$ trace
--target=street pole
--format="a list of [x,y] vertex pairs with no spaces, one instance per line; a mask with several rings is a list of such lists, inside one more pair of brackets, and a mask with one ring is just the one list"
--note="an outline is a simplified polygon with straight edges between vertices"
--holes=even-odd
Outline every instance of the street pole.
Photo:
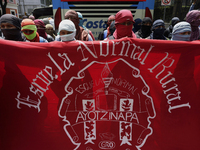
[[166,9],[166,4],[164,10],[163,21],[165,22]]
[[25,11],[26,13],[25,8],[24,0],[23,0],[23,4],[24,14],[25,16]]
[[20,0],[17,2],[19,2],[18,7],[19,9],[18,12],[19,10],[18,15],[19,17],[22,12],[21,11],[21,4]]

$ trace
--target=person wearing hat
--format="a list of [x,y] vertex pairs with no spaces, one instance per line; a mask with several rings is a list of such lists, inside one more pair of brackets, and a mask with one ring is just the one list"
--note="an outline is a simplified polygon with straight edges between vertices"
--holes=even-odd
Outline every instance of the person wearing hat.
[[127,10],[123,9],[125,10],[120,10],[115,16],[115,28],[116,28],[113,34],[114,35],[109,37],[105,40],[110,39],[108,40],[114,39],[118,39],[126,37],[132,38],[136,38],[136,36],[132,30],[134,22],[132,14],[130,10]]
[[45,30],[47,34],[48,34],[54,38],[55,41],[55,35],[56,37],[55,32],[52,25],[50,24],[48,24],[44,27],[46,27],[46,30]]
[[65,19],[66,20],[62,20],[59,25],[58,32],[58,34],[57,38],[61,40],[58,40],[64,42],[67,41],[73,41],[77,39],[75,39],[76,33],[76,28],[74,24],[71,20]]
[[190,41],[191,32],[192,30],[190,24],[187,22],[183,21],[178,23],[174,26],[172,33],[172,39],[170,40],[181,41]]
[[164,36],[165,26],[164,21],[161,19],[156,19],[158,20],[154,21],[152,28],[152,32],[148,38],[149,39],[154,39],[165,40],[169,40]]
[[47,40],[42,37],[41,38],[37,32],[37,28],[33,20],[29,19],[24,19],[21,23],[22,30],[21,28],[21,30],[28,41],[33,42],[48,42]]
[[8,40],[19,41],[26,41],[26,39],[23,35],[21,31],[21,28],[20,19],[13,15],[9,14],[5,14],[3,15],[2,15],[0,19],[0,23],[1,31],[3,34],[4,39]]

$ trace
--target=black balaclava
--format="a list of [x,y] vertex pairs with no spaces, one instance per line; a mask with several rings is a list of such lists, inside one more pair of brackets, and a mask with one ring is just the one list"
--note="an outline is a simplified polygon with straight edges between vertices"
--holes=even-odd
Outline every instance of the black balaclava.
[[179,21],[180,23],[180,19],[177,17],[173,17],[171,21],[171,25],[169,27],[170,32],[174,31],[173,30],[174,25],[178,23]]
[[22,39],[21,28],[21,24],[20,19],[13,15],[9,14],[4,14],[6,15],[1,16],[0,20],[0,24],[5,23],[9,23],[15,26],[17,28],[15,29],[1,29],[2,32],[6,40],[22,41],[24,41],[23,37]]
[[[133,26],[134,26],[133,31],[135,33],[141,28],[142,20],[139,18],[138,18],[134,20],[135,22]],[[140,24],[140,25],[139,26],[139,24]]]
[[149,35],[152,37],[150,38],[157,39],[162,39],[166,40],[165,36],[164,35],[165,28],[159,29],[161,28],[155,29],[157,26],[165,26],[164,21],[160,19],[159,19],[157,20],[153,23],[152,29],[153,33],[154,34]]
[[[152,22],[151,18],[147,17],[145,17],[142,21],[141,29],[138,31],[138,35],[143,38],[149,37],[148,36],[151,34],[152,30],[151,32]],[[151,26],[143,25],[146,23],[150,23],[151,25]]]
[[180,19],[177,17],[173,17],[172,20],[171,25],[172,23],[173,28],[174,26],[174,25],[178,23],[179,21],[180,23]]

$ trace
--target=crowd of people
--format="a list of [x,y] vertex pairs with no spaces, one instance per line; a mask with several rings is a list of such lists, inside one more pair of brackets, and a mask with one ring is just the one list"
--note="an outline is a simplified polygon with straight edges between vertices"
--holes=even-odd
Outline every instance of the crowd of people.
[[[189,41],[200,40],[200,34],[199,30],[200,22],[200,10],[195,10],[191,7],[185,18],[185,21],[181,21],[178,17],[172,17],[171,23],[167,29],[165,28],[165,24],[162,19],[158,19],[154,21],[150,17],[141,18],[143,19],[138,18],[134,20],[131,11],[125,9],[121,10],[114,15],[109,15],[107,22],[107,28],[98,35],[98,40],[108,40],[124,38],[124,37],[146,39],[168,40]],[[95,39],[91,31],[83,25],[83,16],[81,12],[77,12],[73,10],[68,10],[65,14],[64,19],[60,22],[57,33],[56,33],[54,25],[54,21],[52,18],[38,19],[31,15],[28,17],[21,19],[21,20],[15,16],[10,14],[5,14],[0,17],[0,26],[2,34],[2,38],[6,40],[23,41],[32,42],[36,42],[71,41],[75,40],[90,41],[94,41]]]

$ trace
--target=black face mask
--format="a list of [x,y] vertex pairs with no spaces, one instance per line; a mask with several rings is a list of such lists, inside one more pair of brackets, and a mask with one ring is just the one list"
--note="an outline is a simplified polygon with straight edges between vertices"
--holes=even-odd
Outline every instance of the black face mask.
[[155,29],[153,33],[153,38],[156,39],[165,39],[164,34],[163,36],[165,29],[163,28],[157,28],[159,29]]
[[142,37],[144,38],[148,37],[151,33],[151,26],[142,25],[141,29],[142,33]]
[[17,29],[1,29],[2,32],[6,40],[23,41],[22,40],[21,31],[20,30],[16,28]]

